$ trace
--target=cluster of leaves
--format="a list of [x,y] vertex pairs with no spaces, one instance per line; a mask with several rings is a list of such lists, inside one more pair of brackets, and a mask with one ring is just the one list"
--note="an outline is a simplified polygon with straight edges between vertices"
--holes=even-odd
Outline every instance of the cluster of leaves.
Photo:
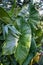
[[43,29],[40,24],[40,17],[38,11],[36,10],[34,5],[30,2],[30,3],[25,6],[25,5],[21,8],[18,7],[16,8],[13,7],[16,6],[14,2],[14,4],[11,10],[7,12],[8,11],[5,11],[1,6],[0,9],[0,64],[5,65],[18,65],[16,64],[22,65],[26,65],[30,64],[31,59],[34,57],[39,50],[39,48],[38,48],[41,43],[41,42],[43,38]]

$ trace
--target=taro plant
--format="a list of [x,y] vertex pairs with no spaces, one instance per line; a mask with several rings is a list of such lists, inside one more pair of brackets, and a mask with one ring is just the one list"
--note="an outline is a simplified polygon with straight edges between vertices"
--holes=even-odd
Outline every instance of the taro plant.
[[13,5],[12,9],[9,11],[7,11],[1,7],[0,8],[0,65],[29,65],[32,59],[37,53],[37,52],[41,51],[39,49],[39,47],[43,38],[43,29],[40,24],[41,21],[40,20],[39,12],[37,10],[34,4],[31,3],[33,2],[28,2],[30,3],[25,5],[21,8],[17,7],[16,9],[16,7],[14,8],[15,5]]

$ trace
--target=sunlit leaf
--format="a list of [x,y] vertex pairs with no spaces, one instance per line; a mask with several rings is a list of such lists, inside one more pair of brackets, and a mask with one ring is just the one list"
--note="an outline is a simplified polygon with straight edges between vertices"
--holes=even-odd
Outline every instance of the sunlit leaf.
[[22,65],[22,64],[27,57],[30,49],[31,43],[31,30],[29,26],[28,28],[28,25],[24,23],[22,23],[21,27],[22,25],[21,31],[22,35],[20,36],[17,48],[15,53],[15,57],[17,61],[18,61],[20,65]]
[[3,53],[2,51],[3,55],[9,55],[15,53],[15,49],[17,46],[18,39],[13,36],[10,34],[6,37],[6,39],[3,44],[4,44],[2,48]]

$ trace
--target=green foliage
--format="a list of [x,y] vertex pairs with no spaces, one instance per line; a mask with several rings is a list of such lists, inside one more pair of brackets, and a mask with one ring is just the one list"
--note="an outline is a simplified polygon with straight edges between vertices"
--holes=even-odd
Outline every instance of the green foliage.
[[[21,10],[16,11],[18,10],[13,11],[14,8],[7,12],[2,8],[0,6],[0,51],[1,49],[0,56],[0,63],[1,61],[0,65],[2,63],[4,65],[17,65],[18,62],[19,64],[20,65],[26,65],[30,64],[31,59],[34,57],[38,49],[37,47],[39,47],[37,45],[39,44],[38,40],[39,42],[39,36],[40,38],[40,44],[41,43],[43,32],[42,28],[39,26],[40,21],[40,17],[38,12],[35,8],[35,6],[31,3],[27,4],[29,5],[23,6],[23,8],[21,8]],[[41,31],[42,30],[40,33],[39,29],[39,27]],[[14,13],[17,12],[19,13]]]
[[22,64],[26,58],[29,52],[29,51],[31,44],[31,30],[29,26],[25,24],[22,24],[21,32],[22,34],[19,39],[17,49],[16,48],[15,56],[18,61],[20,65],[22,65]]

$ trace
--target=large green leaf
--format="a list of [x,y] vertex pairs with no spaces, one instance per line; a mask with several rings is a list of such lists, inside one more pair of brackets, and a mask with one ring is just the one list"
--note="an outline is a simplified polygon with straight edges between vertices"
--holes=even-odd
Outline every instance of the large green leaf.
[[2,8],[0,6],[0,19],[5,23],[11,23],[12,22],[11,18],[7,12]]
[[30,64],[31,59],[36,55],[37,49],[36,43],[33,37],[31,43],[30,51],[26,59],[23,64],[23,65],[27,65]]
[[[20,34],[21,36],[21,34],[14,26],[10,25],[4,25],[3,28],[3,35],[5,42],[2,44],[4,44],[2,50],[3,50],[3,54],[6,55],[13,54],[15,50],[15,48],[17,45],[18,41],[17,41],[19,37]],[[11,50],[11,51],[10,52],[10,50]]]
[[3,55],[9,55],[15,53],[15,49],[17,46],[18,38],[16,38],[12,35],[10,33],[7,37],[6,35],[6,39],[3,44],[4,44],[2,48],[2,50],[3,52],[2,51]]
[[15,28],[15,26],[7,24],[8,25],[4,25],[3,23],[2,27],[3,35],[4,40],[6,37],[6,35],[10,34],[10,33],[16,37],[19,37],[17,36],[22,34]]
[[7,12],[1,7],[0,8],[0,20],[1,20],[6,24],[10,23],[10,24],[14,22]]
[[[36,28],[39,22],[40,19],[38,11],[35,9],[35,6],[30,3],[29,6],[30,9],[29,9],[29,23],[31,23],[32,25],[36,26]],[[33,24],[32,23],[33,23]],[[34,28],[34,27],[33,28]]]
[[25,20],[23,23],[23,18],[21,22],[20,20],[21,24],[20,29],[22,35],[20,35],[17,48],[16,51],[14,55],[16,59],[19,63],[21,65],[22,65],[22,64],[27,57],[28,54],[30,49],[31,43],[31,31],[30,26],[28,26],[25,22]]
[[35,8],[35,6],[31,3],[28,5],[23,7],[19,14],[17,15],[23,17],[25,20],[27,24],[28,21],[28,25],[29,23],[32,29],[32,32],[36,32],[34,31],[37,30],[38,24],[40,21],[40,17],[38,12]]

